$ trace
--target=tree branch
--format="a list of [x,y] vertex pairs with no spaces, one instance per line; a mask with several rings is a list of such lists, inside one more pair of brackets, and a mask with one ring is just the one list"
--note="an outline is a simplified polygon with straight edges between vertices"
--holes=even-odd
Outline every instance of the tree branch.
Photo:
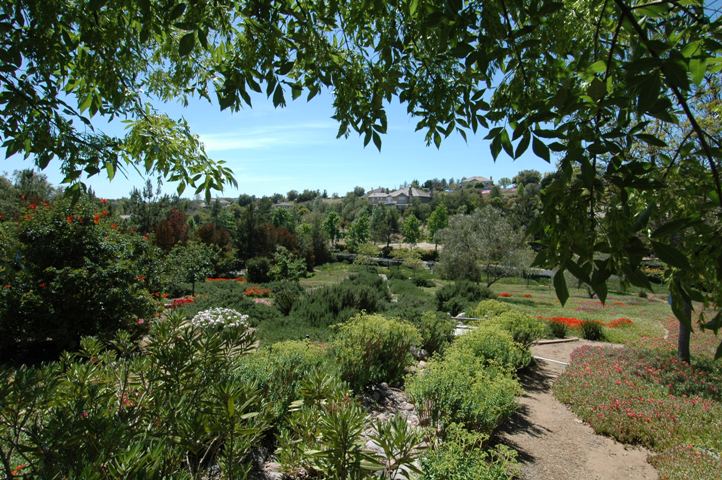
[[[663,72],[667,83],[683,110],[689,122],[697,137],[701,147],[706,157],[711,170],[720,207],[722,207],[722,186],[719,173],[716,164],[711,148],[706,138],[704,130],[700,126],[680,89],[671,82],[667,74]],[[637,34],[641,42],[656,61],[661,63],[662,60],[655,48],[651,43],[644,30],[637,21],[628,5],[621,0],[615,0],[615,2],[622,12],[622,16],[626,16]]]

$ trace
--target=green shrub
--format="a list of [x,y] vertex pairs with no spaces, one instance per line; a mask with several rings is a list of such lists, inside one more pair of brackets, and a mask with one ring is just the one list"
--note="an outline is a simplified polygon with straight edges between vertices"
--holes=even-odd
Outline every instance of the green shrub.
[[[0,455],[7,460],[20,452],[28,465],[21,473],[28,478],[98,478],[97,471],[105,478],[189,478],[188,471],[197,472],[198,477],[210,476],[210,465],[221,478],[243,478],[253,465],[252,452],[257,449],[270,425],[267,404],[253,387],[235,376],[237,364],[251,349],[254,339],[251,330],[197,330],[175,312],[153,326],[141,352],[126,333],[122,331],[108,347],[93,338],[84,337],[79,355],[65,354],[62,360],[42,367],[0,371]],[[3,477],[12,478],[9,466],[0,467]],[[30,424],[33,435],[24,434]]]
[[501,314],[491,321],[499,325],[505,330],[511,333],[514,341],[526,347],[530,346],[533,342],[543,337],[547,331],[546,326],[542,321],[534,318],[522,312],[512,310]]
[[41,347],[56,351],[78,348],[81,336],[94,335],[110,338],[119,329],[133,329],[138,318],[146,319],[154,313],[157,306],[148,290],[149,277],[148,266],[156,263],[155,248],[138,235],[123,233],[107,218],[107,211],[90,201],[81,199],[73,206],[69,200],[58,200],[52,204],[31,209],[16,226],[16,232],[5,231],[5,235],[13,237],[11,245],[4,245],[4,256],[13,258],[11,268],[0,268],[0,353],[1,357],[12,356],[14,351],[36,351]]
[[477,302],[483,299],[494,298],[495,294],[488,288],[479,284],[469,281],[463,280],[454,282],[453,284],[446,285],[436,291],[437,309],[441,311],[451,311],[452,307],[458,310],[461,303],[464,309],[468,303]]
[[408,379],[406,383],[406,391],[419,410],[422,419],[441,429],[452,423],[460,423],[471,429],[488,433],[492,431],[516,409],[516,397],[521,391],[519,384],[505,369],[485,366],[483,362],[466,352],[451,354],[451,347],[448,353],[441,358],[437,357],[429,361],[423,372]]
[[516,452],[503,445],[498,445],[491,449],[485,448],[485,444],[488,439],[488,435],[467,431],[461,425],[452,424],[447,428],[443,442],[428,451],[421,462],[423,472],[420,480],[511,480],[518,477],[519,466],[516,460]]
[[306,263],[304,259],[299,257],[283,246],[277,246],[273,256],[270,268],[268,271],[268,275],[271,279],[276,281],[287,280],[296,281],[306,275],[307,269]]
[[454,338],[454,331],[457,323],[447,315],[441,312],[427,311],[417,318],[415,323],[421,336],[421,347],[430,354],[442,351]]
[[414,326],[406,322],[390,319],[380,315],[358,315],[339,327],[339,331],[333,341],[334,356],[343,378],[356,392],[370,385],[385,382],[397,384],[402,380],[405,368],[411,363],[410,347],[419,345],[420,341],[419,333]]
[[414,276],[413,279],[414,284],[418,287],[422,287],[429,288],[436,286],[435,285],[434,281],[430,278],[423,277],[419,276]]
[[591,320],[584,320],[581,324],[582,335],[584,339],[595,341],[603,339],[603,328],[601,323],[597,321]]
[[306,341],[283,341],[263,348],[251,355],[245,356],[240,363],[237,372],[237,377],[246,383],[255,385],[277,419],[287,413],[289,405],[300,397],[300,387],[307,376],[312,372],[322,372],[326,374],[333,374],[333,369],[326,355],[326,350],[316,344]]
[[303,288],[295,281],[285,281],[278,282],[272,286],[274,305],[282,314],[287,315],[289,314],[298,300],[304,292]]
[[556,338],[565,338],[568,332],[568,328],[567,325],[561,322],[552,322],[547,323],[550,333]]
[[390,295],[383,280],[377,275],[368,273],[353,274],[352,276],[338,285],[316,289],[299,298],[291,311],[291,315],[303,323],[313,326],[326,326],[348,320],[355,312],[364,311],[371,313],[381,311],[386,309]]
[[448,349],[447,356],[461,354],[480,359],[487,364],[496,364],[508,369],[518,370],[530,364],[532,357],[528,349],[515,342],[511,334],[495,325],[483,325],[458,338]]
[[269,258],[265,257],[255,257],[246,261],[246,274],[249,281],[257,283],[264,283],[270,281],[270,276],[271,262]]
[[506,303],[496,300],[489,299],[480,301],[475,308],[469,312],[472,317],[481,318],[491,318],[496,317],[506,312],[513,310],[512,306]]

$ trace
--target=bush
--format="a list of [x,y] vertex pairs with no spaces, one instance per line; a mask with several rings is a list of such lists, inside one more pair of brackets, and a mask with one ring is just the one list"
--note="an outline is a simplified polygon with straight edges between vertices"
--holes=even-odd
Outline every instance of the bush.
[[77,349],[81,336],[94,335],[110,338],[119,329],[133,329],[138,318],[146,319],[156,311],[156,305],[147,288],[146,267],[154,261],[155,248],[139,236],[122,233],[108,218],[108,210],[97,210],[95,203],[82,199],[75,205],[63,200],[50,205],[30,209],[12,232],[5,231],[5,235],[13,237],[11,245],[5,245],[3,255],[12,259],[12,268],[0,268],[0,282],[3,286],[0,292],[0,357],[11,357],[18,351],[30,351],[34,357],[41,348],[49,348],[51,358],[63,349]]
[[352,276],[338,285],[316,289],[299,298],[291,312],[291,316],[306,324],[313,326],[326,326],[347,320],[354,314],[362,310],[371,313],[385,310],[390,296],[387,287],[381,278],[377,275],[369,273],[359,273]]
[[596,341],[604,338],[602,325],[600,322],[592,320],[583,320],[581,324],[582,335],[584,339]]
[[430,278],[423,277],[419,276],[414,276],[413,279],[414,284],[418,287],[430,288],[435,286],[435,285],[434,281]]
[[423,349],[430,354],[442,351],[454,338],[454,331],[457,323],[442,312],[426,311],[418,318],[415,323],[421,336],[421,345]]
[[339,327],[339,331],[333,341],[333,348],[335,359],[343,378],[354,390],[358,391],[373,384],[384,382],[398,384],[403,378],[404,370],[411,362],[410,347],[420,345],[420,336],[415,327],[409,323],[390,319],[380,315],[358,315]]
[[495,325],[482,325],[472,331],[458,338],[448,349],[446,355],[464,355],[479,359],[486,365],[499,365],[508,370],[518,370],[530,364],[532,358],[528,349],[516,343],[510,333]]
[[291,311],[298,300],[304,292],[303,288],[296,281],[282,281],[276,283],[272,288],[274,304],[277,309],[284,315],[288,315]]
[[513,310],[512,306],[506,303],[497,300],[490,299],[486,300],[483,300],[470,312],[471,316],[478,318],[491,318],[496,317],[506,312]]
[[496,367],[485,366],[484,362],[468,352],[457,351],[451,355],[453,345],[444,357],[436,357],[429,362],[423,372],[408,379],[406,383],[406,391],[418,408],[423,421],[428,422],[442,430],[452,423],[460,423],[470,429],[478,430],[485,433],[490,433],[516,409],[516,397],[521,391],[519,384],[506,370]]
[[252,355],[245,356],[239,366],[237,373],[238,378],[249,384],[253,384],[261,393],[262,397],[267,402],[275,418],[279,418],[287,414],[289,405],[300,397],[300,387],[304,380],[312,372],[322,372],[326,374],[333,374],[333,369],[327,358],[326,350],[316,344],[305,341],[283,341],[263,348]]
[[461,425],[453,424],[447,428],[443,442],[430,450],[421,460],[422,472],[421,480],[510,480],[517,478],[518,468],[515,451],[503,445],[498,445],[491,449],[484,448],[489,435],[467,431]]
[[534,318],[522,312],[512,310],[501,314],[491,321],[501,326],[505,330],[511,333],[514,341],[526,347],[530,346],[533,342],[543,337],[547,330],[545,324],[540,320]]
[[454,317],[464,312],[469,303],[463,297],[457,296],[458,297],[453,297],[445,302],[442,311],[448,311],[449,314]]
[[267,283],[270,279],[271,260],[266,257],[254,257],[246,261],[246,268],[247,272],[246,275],[249,281],[257,283]]
[[[235,376],[236,367],[254,341],[251,331],[238,329],[229,332],[194,330],[181,315],[174,313],[152,327],[142,355],[127,333],[120,333],[108,347],[93,338],[84,338],[78,356],[67,355],[60,361],[36,368],[0,371],[0,453],[4,458],[10,449],[21,453],[27,465],[21,476],[29,478],[98,478],[94,471],[107,478],[188,478],[188,471],[197,472],[198,477],[246,478],[245,473],[253,467],[253,455],[269,426],[267,405],[252,386]],[[4,462],[0,470],[5,478],[12,478],[10,467]],[[32,435],[26,435],[28,425],[32,425]]]
[[556,338],[565,338],[568,332],[568,328],[566,324],[560,322],[550,321],[547,323],[550,333]]
[[268,274],[272,280],[278,281],[283,280],[289,280],[296,281],[306,275],[307,268],[305,260],[301,258],[282,246],[277,246],[276,250],[274,254]]
[[473,302],[477,302],[483,299],[491,298],[495,297],[494,293],[489,289],[476,283],[469,281],[458,281],[452,284],[443,286],[436,293],[437,309],[441,311],[451,311],[453,306],[456,310],[463,301],[465,309],[466,304]]

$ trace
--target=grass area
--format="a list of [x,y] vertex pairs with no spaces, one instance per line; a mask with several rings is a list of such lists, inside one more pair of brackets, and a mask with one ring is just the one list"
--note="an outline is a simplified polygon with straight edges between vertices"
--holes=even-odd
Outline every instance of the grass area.
[[657,453],[651,460],[664,480],[691,479],[707,480],[718,479],[722,466],[722,364],[701,360],[690,366],[677,360],[668,342],[647,340],[642,347],[619,349],[583,347],[573,353],[571,364],[554,385],[554,394],[597,432],[611,436],[622,442],[644,445]]
[[[506,302],[533,316],[546,318],[559,317],[576,318],[580,320],[595,320],[607,324],[619,318],[629,318],[633,324],[615,328],[604,328],[605,339],[610,342],[626,344],[642,337],[663,338],[666,332],[661,322],[672,314],[663,294],[650,294],[646,299],[637,295],[614,293],[609,295],[605,304],[594,298],[590,298],[586,290],[570,288],[570,297],[564,307],[559,302],[553,288],[533,282],[528,285],[518,282],[499,282],[491,287],[500,296],[499,300]],[[573,329],[572,334],[580,335],[579,329]]]
[[300,280],[301,285],[307,289],[335,285],[348,278],[350,274],[359,267],[343,262],[338,262],[334,263],[329,263],[315,267],[314,272],[308,277]]

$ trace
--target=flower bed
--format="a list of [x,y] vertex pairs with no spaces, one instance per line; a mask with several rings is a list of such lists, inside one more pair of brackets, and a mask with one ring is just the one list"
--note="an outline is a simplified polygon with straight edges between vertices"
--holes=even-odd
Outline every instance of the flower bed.
[[271,290],[267,288],[259,287],[248,287],[243,292],[245,296],[252,297],[266,297],[271,294]]
[[538,319],[544,320],[553,323],[557,323],[562,324],[570,328],[577,328],[582,326],[583,320],[578,319],[573,317],[549,317],[537,316]]
[[507,292],[502,292],[498,294],[498,297],[507,298],[514,296],[511,293]]
[[607,323],[605,326],[611,328],[616,328],[629,326],[633,324],[633,321],[630,319],[625,317],[621,317],[616,319],[615,319]]
[[[613,349],[597,347],[582,347],[573,353],[570,365],[554,385],[555,395],[598,432],[609,435],[624,443],[638,443],[662,453],[658,467],[662,478],[711,478],[715,477],[682,476],[666,470],[685,460],[671,461],[668,456],[679,457],[675,452],[690,452],[680,446],[691,445],[696,452],[712,452],[704,458],[720,467],[719,455],[722,450],[722,411],[720,387],[722,383],[722,371],[718,368],[697,368],[678,361],[671,352],[634,349]],[[708,469],[713,475],[720,470]]]
[[176,298],[169,300],[171,301],[164,306],[167,308],[176,308],[180,306],[192,303],[194,303],[194,298],[191,296],[186,296],[184,297]]

